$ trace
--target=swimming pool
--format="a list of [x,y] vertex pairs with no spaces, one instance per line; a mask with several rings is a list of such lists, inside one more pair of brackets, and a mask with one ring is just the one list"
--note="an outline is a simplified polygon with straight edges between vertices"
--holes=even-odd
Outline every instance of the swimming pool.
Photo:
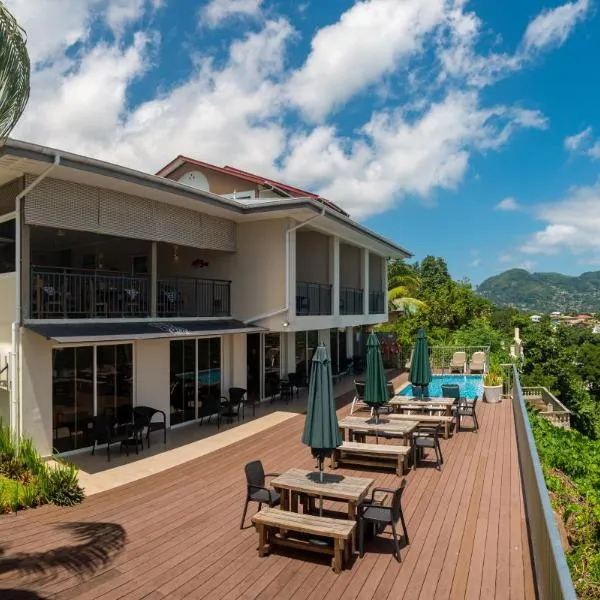
[[[430,397],[442,397],[441,386],[444,384],[458,384],[460,387],[460,393],[462,397],[473,398],[477,395],[481,400],[483,389],[482,375],[433,375],[432,380],[428,387]],[[401,396],[413,396],[412,386],[409,383],[400,393]]]

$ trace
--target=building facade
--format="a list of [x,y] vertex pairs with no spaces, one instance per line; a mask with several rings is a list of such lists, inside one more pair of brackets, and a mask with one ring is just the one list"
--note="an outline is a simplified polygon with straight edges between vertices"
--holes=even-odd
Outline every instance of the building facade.
[[387,319],[387,259],[410,256],[405,250],[359,225],[333,204],[314,195],[231,168],[223,169],[181,157],[154,176],[91,159],[9,139],[0,150],[0,416],[17,432],[31,437],[43,455],[88,447],[90,419],[123,406],[148,405],[165,411],[170,428],[198,420],[233,385],[259,397],[267,397],[280,378],[292,372],[308,374],[313,348],[321,341],[330,347],[334,370],[344,371],[347,360],[360,352],[364,328]]

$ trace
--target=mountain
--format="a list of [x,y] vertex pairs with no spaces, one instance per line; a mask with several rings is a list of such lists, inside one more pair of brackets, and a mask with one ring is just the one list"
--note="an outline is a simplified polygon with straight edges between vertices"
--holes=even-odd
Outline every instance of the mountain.
[[565,312],[600,312],[600,271],[583,273],[579,276],[570,276],[552,272],[544,273],[531,273],[523,269],[511,269],[491,277],[482,282],[477,289],[478,294],[501,306],[513,306],[521,309],[542,312],[560,311]]

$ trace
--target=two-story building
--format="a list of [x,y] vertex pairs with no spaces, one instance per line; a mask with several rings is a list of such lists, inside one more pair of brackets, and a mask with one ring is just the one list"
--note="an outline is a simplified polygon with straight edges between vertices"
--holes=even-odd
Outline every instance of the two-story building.
[[240,386],[261,398],[269,394],[273,382],[291,372],[308,372],[312,350],[321,341],[330,346],[335,369],[343,369],[347,359],[361,352],[363,327],[387,320],[387,258],[411,256],[407,251],[361,226],[335,205],[312,194],[229,167],[221,168],[180,157],[154,176],[94,159],[10,139],[0,149],[0,416],[18,432],[30,436],[43,454],[76,450],[89,445],[88,425],[90,418],[123,405],[149,405],[166,411],[170,427],[196,421],[205,397],[227,395],[229,386]]

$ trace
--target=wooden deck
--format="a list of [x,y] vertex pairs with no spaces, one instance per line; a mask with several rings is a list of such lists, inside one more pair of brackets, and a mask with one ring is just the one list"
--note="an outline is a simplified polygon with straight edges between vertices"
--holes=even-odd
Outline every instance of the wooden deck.
[[[243,464],[261,457],[267,471],[281,471],[293,467],[313,468],[315,462],[300,441],[303,419],[302,415],[216,452],[142,480],[95,495],[73,509],[46,507],[0,518],[0,598],[21,600],[38,598],[115,600],[120,599],[261,599],[378,600],[468,598],[531,599],[535,597],[522,498],[511,405],[506,401],[498,405],[480,405],[480,433],[462,432],[442,441],[445,463],[442,471],[424,467],[410,473],[403,503],[411,542],[403,551],[401,565],[391,556],[392,544],[385,538],[367,545],[364,559],[355,559],[350,568],[336,576],[325,561],[314,555],[284,555],[276,553],[264,558],[257,558],[257,536],[248,519],[245,530],[238,529],[244,494]],[[367,471],[379,485],[395,486],[400,479],[392,472]],[[361,475],[362,469],[339,469],[349,475]]]

